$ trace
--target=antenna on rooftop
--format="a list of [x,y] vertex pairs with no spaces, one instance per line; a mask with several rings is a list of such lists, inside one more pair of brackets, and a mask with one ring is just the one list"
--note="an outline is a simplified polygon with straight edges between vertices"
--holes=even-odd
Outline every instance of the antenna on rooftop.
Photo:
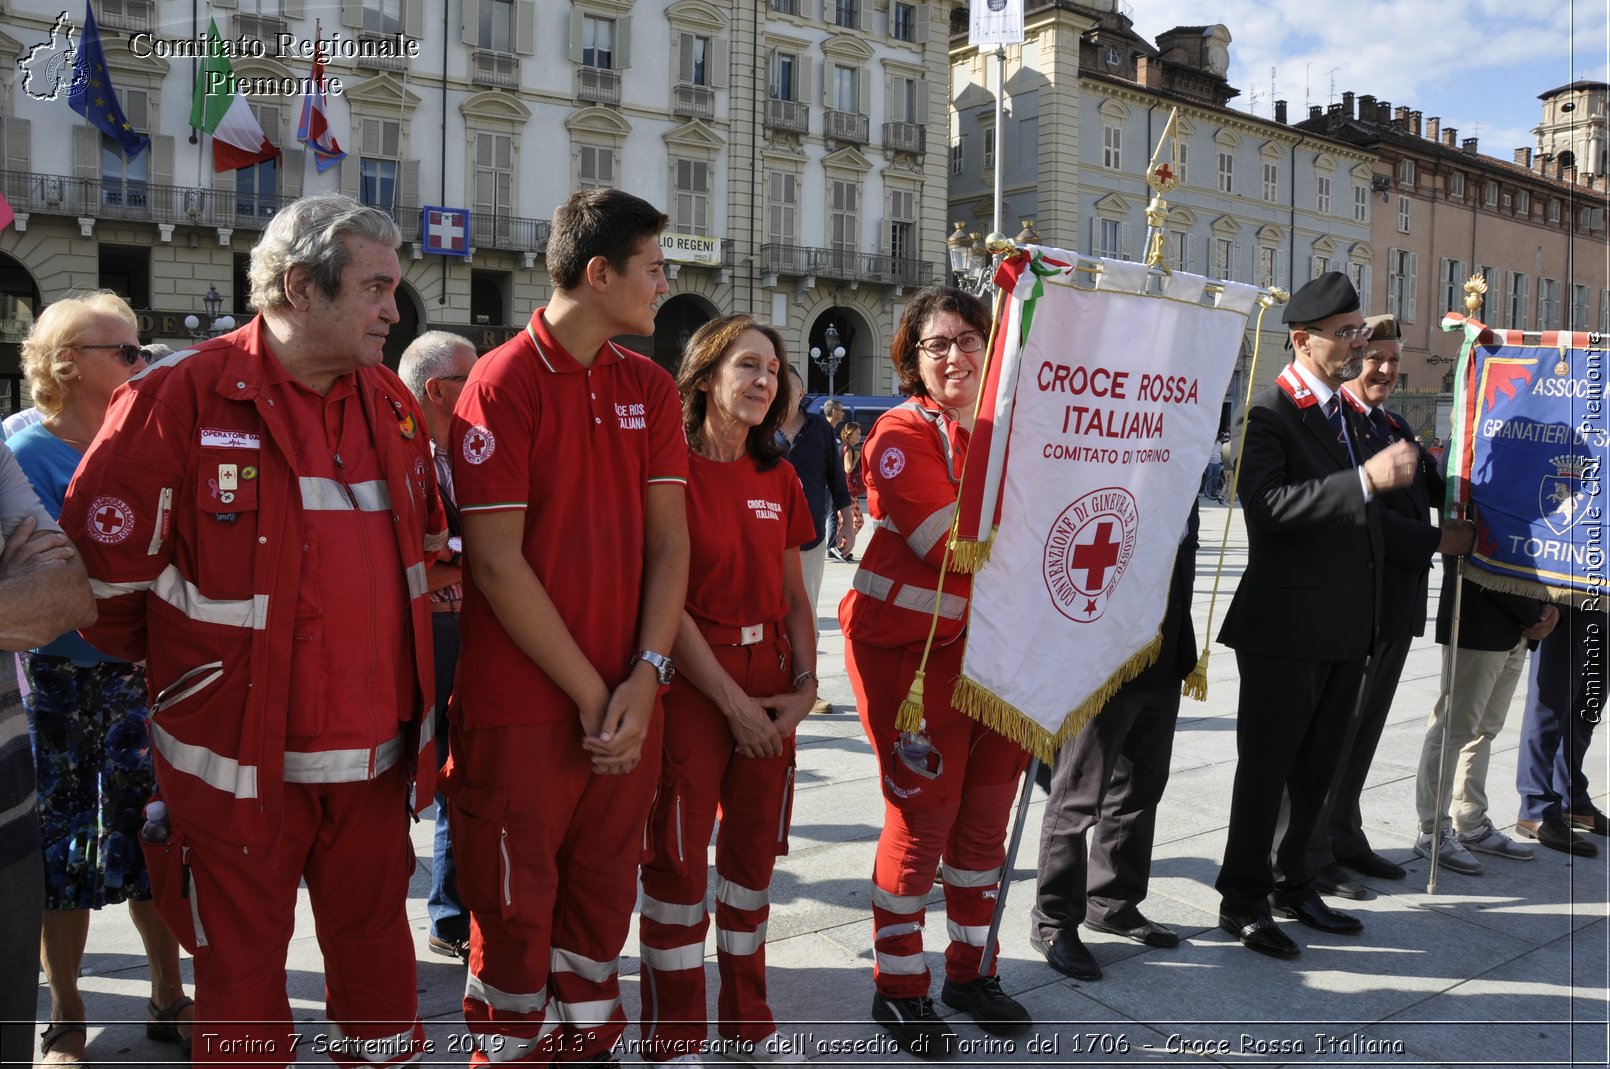
[[1310,90],[1311,63],[1305,63],[1305,84],[1304,105],[1305,109],[1311,107],[1311,94]]
[[1329,71],[1329,95],[1327,100],[1327,104],[1334,103],[1337,101],[1335,82],[1335,75],[1340,67],[1332,67]]

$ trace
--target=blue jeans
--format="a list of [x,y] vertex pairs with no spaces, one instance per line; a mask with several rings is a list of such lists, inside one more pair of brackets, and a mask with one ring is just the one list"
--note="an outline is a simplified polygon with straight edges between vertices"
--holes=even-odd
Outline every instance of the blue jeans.
[[1563,811],[1592,812],[1591,790],[1583,769],[1583,761],[1603,706],[1605,670],[1605,614],[1560,607],[1560,622],[1549,636],[1541,641],[1531,657],[1530,683],[1517,755],[1516,787],[1520,798],[1519,820],[1560,819]]
[[[456,874],[444,796],[439,789],[435,795],[436,808],[431,886],[427,903],[431,934],[445,941],[467,940],[469,936],[469,916],[457,893]],[[452,689],[460,647],[459,616],[448,613],[432,613],[435,650],[435,739],[438,768],[447,761],[448,751],[447,703]]]

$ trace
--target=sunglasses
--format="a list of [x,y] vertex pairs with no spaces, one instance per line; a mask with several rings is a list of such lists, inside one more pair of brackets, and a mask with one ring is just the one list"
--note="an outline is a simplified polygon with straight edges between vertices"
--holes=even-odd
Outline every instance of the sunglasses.
[[105,343],[99,344],[78,345],[73,347],[82,350],[114,350],[118,352],[125,365],[132,367],[145,362],[145,356],[140,346],[128,343]]

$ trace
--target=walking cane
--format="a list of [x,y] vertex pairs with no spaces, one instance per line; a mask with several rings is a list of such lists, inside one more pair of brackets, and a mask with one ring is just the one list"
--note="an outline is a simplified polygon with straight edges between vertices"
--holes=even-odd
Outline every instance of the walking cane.
[[995,904],[979,968],[980,976],[988,976],[994,959],[996,942],[1004,914],[1010,876],[1023,833],[1027,810],[1040,763],[1039,758],[1031,756],[1025,771],[1023,785],[1018,804],[1017,812],[1008,844]]
[[[1466,557],[1461,553],[1456,559],[1455,585],[1448,653],[1442,684],[1443,719],[1440,746],[1437,791],[1437,810],[1434,816],[1431,847],[1431,864],[1426,893],[1437,895],[1446,767],[1446,753],[1448,742],[1452,700],[1451,694],[1457,663],[1461,618],[1462,592]],[[1454,516],[1455,520],[1463,520],[1463,503],[1456,503]]]

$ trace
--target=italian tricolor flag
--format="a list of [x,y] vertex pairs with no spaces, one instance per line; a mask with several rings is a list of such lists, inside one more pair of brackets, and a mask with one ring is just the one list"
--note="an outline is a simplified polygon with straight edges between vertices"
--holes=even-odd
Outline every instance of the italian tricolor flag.
[[269,141],[249,106],[247,99],[237,91],[236,79],[214,19],[209,26],[207,56],[199,72],[194,90],[190,125],[212,136],[215,172],[241,169],[278,157],[281,151]]

